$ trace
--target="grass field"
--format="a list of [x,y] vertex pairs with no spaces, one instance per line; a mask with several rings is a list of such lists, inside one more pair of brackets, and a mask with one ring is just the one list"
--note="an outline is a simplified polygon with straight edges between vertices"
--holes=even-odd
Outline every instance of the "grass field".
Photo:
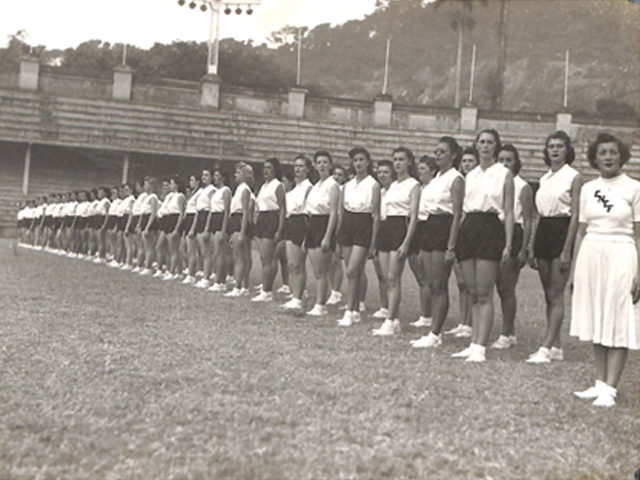
[[[209,479],[371,479],[394,478],[456,479],[631,479],[640,465],[640,364],[638,352],[631,353],[615,409],[602,409],[573,397],[572,391],[589,387],[593,380],[592,348],[567,337],[568,325],[564,326],[565,361],[543,366],[523,363],[543,338],[543,299],[535,272],[524,270],[519,288],[518,347],[508,352],[489,351],[487,364],[469,364],[448,355],[466,346],[465,339],[446,339],[442,348],[436,352],[409,349],[409,340],[421,336],[412,328],[393,338],[372,337],[369,331],[380,323],[369,320],[348,329],[336,327],[337,309],[326,319],[301,318],[278,313],[275,303],[257,306],[246,299],[229,300],[195,288],[125,273],[89,263],[21,249],[15,257],[8,241],[0,241],[0,255],[0,479]],[[407,268],[403,289],[403,319],[410,322],[418,316],[417,290]],[[457,324],[456,288],[447,327]],[[374,281],[370,283],[368,309],[377,309]],[[493,338],[499,334],[500,318],[497,314]],[[260,273],[256,258],[254,274]]]

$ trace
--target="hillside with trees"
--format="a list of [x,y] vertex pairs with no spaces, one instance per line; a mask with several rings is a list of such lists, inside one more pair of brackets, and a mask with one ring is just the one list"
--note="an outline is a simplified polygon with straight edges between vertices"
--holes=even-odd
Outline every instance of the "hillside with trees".
[[[323,24],[310,29],[303,26],[284,26],[261,45],[224,38],[220,45],[220,75],[225,83],[266,90],[284,92],[295,83],[298,31],[303,31],[301,83],[310,88],[311,93],[350,98],[371,99],[382,91],[387,39],[391,39],[388,90],[397,103],[454,106],[456,95],[456,74],[459,57],[459,103],[464,104],[469,98],[472,47],[477,46],[473,100],[480,108],[515,111],[554,112],[562,108],[566,50],[570,53],[569,109],[578,114],[610,118],[637,119],[640,112],[640,6],[621,0],[441,0],[429,4],[418,0],[376,0],[376,10],[365,18],[334,26]],[[197,81],[206,73],[207,44],[193,42],[174,42],[168,45],[158,43],[146,50],[130,45],[127,50],[127,64],[134,68],[137,80],[151,82],[164,78]],[[35,48],[33,53],[40,54],[49,71],[110,78],[113,67],[122,62],[123,46],[92,40],[73,48],[49,51],[42,47]],[[0,69],[17,68],[19,55],[31,49],[14,35],[6,48],[0,50]]]

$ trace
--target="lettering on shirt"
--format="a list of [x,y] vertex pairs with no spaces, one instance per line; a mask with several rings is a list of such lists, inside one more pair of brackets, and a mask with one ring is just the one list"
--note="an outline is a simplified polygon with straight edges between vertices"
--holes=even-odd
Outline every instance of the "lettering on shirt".
[[609,214],[614,205],[611,203],[609,201],[604,194],[601,194],[599,189],[594,192],[594,196],[597,200],[607,211]]

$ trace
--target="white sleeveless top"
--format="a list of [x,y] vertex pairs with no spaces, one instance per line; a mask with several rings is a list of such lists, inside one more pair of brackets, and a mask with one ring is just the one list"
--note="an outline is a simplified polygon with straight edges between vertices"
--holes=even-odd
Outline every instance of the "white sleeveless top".
[[64,216],[65,205],[64,203],[60,203],[56,205],[56,208],[53,213],[53,216],[59,218]]
[[74,216],[75,214],[78,203],[77,201],[70,201],[72,202],[68,202],[65,206],[65,215],[68,216]]
[[146,196],[144,201],[141,205],[140,210],[141,208],[141,214],[151,214],[152,210],[152,209],[151,205],[154,198],[155,199],[157,203],[158,199],[156,193],[151,193]]
[[184,198],[184,194],[177,192],[169,192],[165,198],[160,208],[162,211],[162,215],[171,215],[180,214],[180,198]]
[[502,163],[496,163],[484,170],[479,165],[466,175],[466,188],[463,206],[464,213],[478,212],[496,213],[502,222],[504,218],[504,183],[509,171]]
[[452,189],[452,185],[457,178],[464,178],[456,168],[450,168],[444,175],[440,172],[426,185],[422,189],[418,216],[419,220],[426,220],[429,214],[438,215],[453,215],[454,211]]
[[571,189],[574,178],[580,173],[565,163],[555,174],[550,170],[540,178],[540,186],[536,194],[535,202],[539,213],[544,217],[564,217],[571,216]]
[[518,175],[514,177],[514,220],[516,224],[524,225],[523,212],[523,208],[521,200],[521,194],[523,189],[528,183]]
[[277,211],[280,209],[276,195],[276,189],[282,184],[276,177],[270,181],[262,185],[257,196],[256,201],[258,211]]
[[88,214],[89,216],[98,215],[98,207],[100,202],[101,201],[96,199],[91,202],[90,203],[88,209]]
[[98,200],[98,202],[95,207],[95,211],[94,209],[96,215],[107,215],[110,209],[110,205],[111,203],[109,199],[105,197],[104,199]]
[[193,214],[197,213],[197,209],[196,204],[198,198],[202,191],[202,188],[197,188],[199,189],[192,193],[187,202],[186,211],[187,215],[189,213],[193,213]]
[[232,192],[228,186],[223,186],[222,188],[217,188],[212,197],[210,203],[210,211],[213,213],[223,213],[225,205],[224,204],[224,192],[228,191],[230,193]]
[[142,206],[144,202],[145,202],[148,195],[146,192],[142,192],[135,200],[132,207],[132,214],[135,215],[141,215],[142,213]]
[[115,198],[111,203],[109,210],[109,215],[112,216],[119,216],[121,215],[120,208],[122,203],[122,199],[118,198]]
[[384,197],[386,216],[402,216],[409,217],[411,212],[411,192],[415,186],[420,184],[414,177],[409,177],[401,182],[395,180],[390,186]]
[[89,208],[90,204],[88,201],[84,201],[79,203],[76,210],[76,214],[77,216],[85,218],[89,216]]
[[305,179],[305,180],[295,185],[293,189],[286,193],[286,197],[287,217],[294,215],[299,215],[304,213],[307,194],[313,185],[311,183],[309,179]]
[[125,198],[122,202],[120,209],[121,209],[122,215],[131,215],[132,213],[133,206],[136,199],[133,195],[129,195],[129,196]]
[[328,176],[324,181],[318,181],[311,189],[307,197],[305,210],[308,215],[329,215],[331,211],[330,202],[330,194],[331,190],[334,185],[338,186],[338,184],[332,176]]
[[346,211],[354,213],[373,213],[373,188],[377,181],[370,175],[369,175],[358,182],[357,178],[355,177],[347,182],[344,186],[344,195],[343,193],[344,202],[343,206]]
[[251,190],[247,184],[243,182],[238,185],[234,194],[231,201],[230,210],[230,214],[241,213],[243,209],[242,204],[242,195],[244,191],[248,191],[251,197],[252,193]]
[[214,185],[211,184],[198,191],[200,192],[195,201],[196,205],[197,212],[204,211],[209,211],[210,209],[211,199],[216,189]]

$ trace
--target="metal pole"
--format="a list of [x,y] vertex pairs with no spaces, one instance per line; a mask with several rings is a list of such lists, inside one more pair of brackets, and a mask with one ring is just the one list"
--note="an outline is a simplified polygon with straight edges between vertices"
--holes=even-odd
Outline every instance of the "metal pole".
[[24,166],[22,191],[23,195],[28,195],[29,187],[29,181],[31,165],[31,160],[32,146],[30,142],[27,146],[27,149],[25,153]]
[[220,2],[209,0],[209,5],[211,9],[211,17],[209,43],[208,64],[208,74],[217,75],[218,71],[219,53],[219,33],[220,11]]
[[564,100],[563,104],[564,108],[567,108],[568,104],[568,98],[569,76],[569,50],[566,51],[565,68],[565,75],[564,96]]
[[302,28],[298,28],[298,38],[297,59],[297,68],[296,85],[300,85],[301,81],[301,57],[302,35]]
[[471,74],[470,82],[469,101],[470,102],[474,101],[473,100],[474,79],[475,73],[476,51],[476,46],[474,43],[472,50]]
[[389,68],[390,46],[391,38],[387,38],[386,51],[385,63],[384,76],[382,93],[383,95],[387,93],[388,79]]
[[123,159],[122,176],[122,184],[124,184],[128,182],[128,175],[130,162],[130,158],[128,153],[126,153]]

